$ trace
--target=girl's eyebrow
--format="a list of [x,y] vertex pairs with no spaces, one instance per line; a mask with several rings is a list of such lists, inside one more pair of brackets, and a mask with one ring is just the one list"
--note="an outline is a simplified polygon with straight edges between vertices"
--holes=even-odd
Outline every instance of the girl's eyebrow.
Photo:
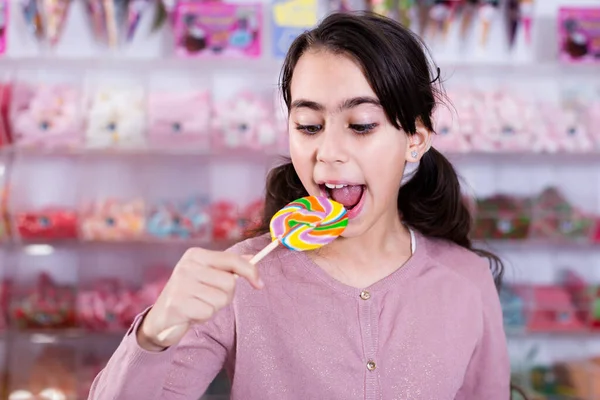
[[[353,108],[363,104],[369,104],[374,105],[380,107],[381,105],[380,101],[376,98],[367,96],[361,96],[347,99],[341,102],[341,103],[338,107],[338,111],[341,111]],[[323,111],[327,108],[325,106],[317,102],[305,99],[298,99],[293,102],[290,109],[307,108],[316,111]]]

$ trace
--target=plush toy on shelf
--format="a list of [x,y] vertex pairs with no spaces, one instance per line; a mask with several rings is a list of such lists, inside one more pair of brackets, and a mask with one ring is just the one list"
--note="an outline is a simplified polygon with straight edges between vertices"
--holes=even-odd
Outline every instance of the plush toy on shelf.
[[73,328],[76,326],[75,311],[75,291],[73,287],[66,285],[58,285],[47,273],[42,273],[39,277],[36,286],[23,296],[14,300],[11,309],[11,315],[13,320],[20,329],[58,329]]
[[81,116],[81,94],[77,88],[67,85],[43,85],[35,86],[19,84],[13,88],[11,109],[12,131],[13,139],[16,145],[30,147],[62,147],[74,149],[81,146],[83,142]]
[[87,125],[85,135],[86,148],[105,148],[120,147],[135,148],[145,145],[144,131],[146,126],[145,100],[143,88],[104,88],[96,91],[92,96],[87,113]]
[[74,239],[78,237],[78,225],[79,217],[76,211],[57,207],[49,207],[35,211],[16,213],[14,219],[17,231],[21,239],[28,240],[42,239],[49,240]]
[[213,144],[218,148],[235,149],[239,148],[264,149],[271,149],[278,147],[278,137],[283,135],[278,133],[273,118],[274,111],[268,104],[258,96],[248,92],[244,92],[229,100],[215,104],[212,125],[214,137]]
[[208,199],[202,198],[191,198],[186,201],[178,202],[164,202],[154,206],[150,210],[146,224],[146,230],[149,236],[164,239],[195,239],[201,241],[209,241],[211,237],[209,206]]
[[183,146],[187,149],[206,150],[210,145],[210,117],[211,112],[210,93],[206,91],[192,91],[188,92],[165,92],[153,93],[149,96],[148,105],[148,140],[151,145],[161,147]]
[[107,199],[107,200],[94,202],[84,207],[81,217],[81,223],[80,230],[83,239],[91,241],[115,241],[139,239],[143,236],[145,229],[145,215],[146,207],[144,201],[140,199],[129,200]]

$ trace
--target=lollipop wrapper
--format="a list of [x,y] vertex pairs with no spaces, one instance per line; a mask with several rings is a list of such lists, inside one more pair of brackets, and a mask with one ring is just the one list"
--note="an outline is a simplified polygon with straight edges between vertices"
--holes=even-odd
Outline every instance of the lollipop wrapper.
[[37,0],[22,0],[21,6],[26,25],[36,39],[42,40],[44,36],[44,28],[42,16],[42,11],[39,6]]
[[126,41],[131,41],[134,36],[144,11],[147,9],[150,2],[149,0],[130,0],[127,7],[126,28]]
[[56,45],[60,39],[62,35],[71,3],[71,0],[41,0],[41,4],[43,5],[43,14],[45,17],[44,26],[45,24],[45,33],[46,39],[49,43],[52,46]]

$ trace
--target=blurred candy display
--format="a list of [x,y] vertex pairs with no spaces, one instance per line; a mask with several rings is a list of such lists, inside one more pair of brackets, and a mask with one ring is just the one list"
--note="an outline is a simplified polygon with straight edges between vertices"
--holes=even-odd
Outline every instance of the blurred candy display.
[[213,241],[234,241],[244,237],[246,233],[257,228],[261,221],[263,200],[259,199],[240,206],[232,202],[224,200],[210,201],[207,197],[202,196],[179,200],[169,200],[150,202],[140,198],[128,199],[109,198],[82,204],[81,209],[74,209],[55,207],[26,212],[20,212],[14,215],[9,213],[8,221],[15,224],[15,232],[22,241],[50,241],[72,239],[87,241],[132,241],[161,240],[191,240],[201,243],[207,243]]
[[537,196],[530,198],[515,197],[501,194],[477,200],[473,237],[477,239],[509,239],[513,240],[534,239],[545,239],[563,241],[578,239],[596,242],[598,238],[593,234],[598,228],[598,216],[583,211],[569,204],[559,190],[551,187],[545,190]]
[[458,153],[476,152],[491,153],[555,153],[560,152],[575,153],[600,152],[600,130],[596,113],[600,98],[586,97],[583,93],[571,92],[566,88],[559,92],[559,101],[539,99],[509,89],[484,91],[467,88],[448,90],[448,95],[451,105],[439,104],[435,111],[435,128],[437,135],[434,139],[434,146],[443,151]]

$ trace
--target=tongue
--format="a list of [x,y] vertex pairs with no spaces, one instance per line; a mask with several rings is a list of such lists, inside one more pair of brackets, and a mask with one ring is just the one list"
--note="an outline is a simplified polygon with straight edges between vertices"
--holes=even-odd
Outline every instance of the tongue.
[[354,186],[346,186],[342,188],[336,189],[330,189],[330,193],[333,200],[337,202],[342,204],[344,207],[349,208],[355,206],[360,200],[363,190],[363,185],[356,185]]

